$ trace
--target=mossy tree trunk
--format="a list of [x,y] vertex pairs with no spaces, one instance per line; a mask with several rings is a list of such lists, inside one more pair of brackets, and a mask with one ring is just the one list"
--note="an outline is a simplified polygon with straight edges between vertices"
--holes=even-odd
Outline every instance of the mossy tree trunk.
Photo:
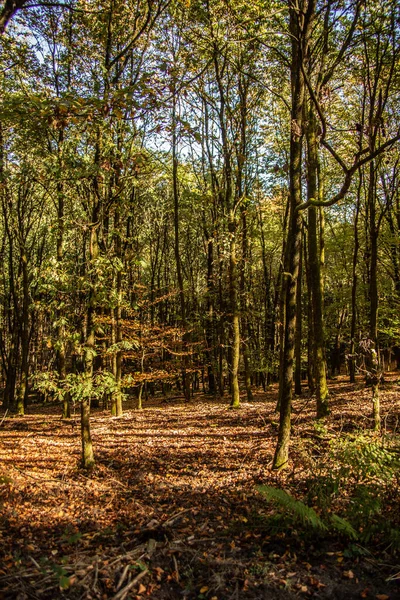
[[302,281],[303,277],[302,268],[302,243],[300,249],[299,268],[299,272],[297,284],[296,299],[296,326],[295,349],[295,376],[294,380],[295,386],[295,395],[301,395],[302,391],[302,382],[301,384],[302,376]]
[[[86,316],[86,334],[84,354],[84,372],[88,389],[90,391],[93,384],[93,367],[95,352],[95,325],[94,321],[95,311],[95,302],[94,298],[95,292],[95,282],[92,278],[89,294]],[[95,462],[94,457],[93,446],[91,437],[90,418],[91,394],[87,392],[81,400],[81,432],[82,454],[82,464],[83,468],[88,469],[92,468]],[[92,225],[90,233],[89,253],[91,265],[98,257],[99,253],[98,235],[96,225]],[[96,202],[93,212],[92,224],[96,224],[98,220],[99,204]]]
[[[325,348],[324,337],[323,308],[320,253],[318,237],[318,228],[317,209],[314,205],[308,208],[308,245],[309,251],[308,255],[310,275],[310,301],[312,308],[313,336],[312,345],[313,370],[317,407],[317,418],[323,418],[329,414],[329,395],[326,377]],[[318,162],[316,128],[316,122],[313,108],[311,108],[308,115],[307,138],[307,200],[319,200],[318,185]]]

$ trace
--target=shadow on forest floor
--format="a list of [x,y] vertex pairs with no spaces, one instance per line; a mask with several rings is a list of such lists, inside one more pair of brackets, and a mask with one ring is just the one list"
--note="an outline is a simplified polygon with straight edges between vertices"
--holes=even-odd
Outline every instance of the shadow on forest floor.
[[[80,439],[78,415],[70,423],[59,418],[59,407],[32,405],[27,416],[6,418],[0,429],[1,470],[0,475],[1,507],[0,598],[114,598],[195,599],[366,598],[400,598],[398,554],[390,532],[399,530],[399,481],[384,482],[377,471],[369,488],[362,479],[356,480],[355,470],[337,461],[358,446],[375,447],[380,441],[369,433],[371,405],[369,390],[340,378],[331,382],[331,414],[324,423],[315,423],[315,401],[305,395],[294,400],[292,452],[289,470],[278,474],[270,470],[277,434],[276,385],[264,393],[256,392],[254,403],[243,402],[241,411],[228,411],[226,402],[199,395],[189,404],[151,400],[141,412],[134,410],[135,399],[127,400],[124,417],[115,420],[102,410],[93,410],[92,431],[97,466],[88,474],[79,469]],[[255,489],[260,483],[284,490],[317,510],[326,519],[333,512],[362,524],[362,518],[376,525],[369,542],[358,528],[359,539],[352,540],[334,532],[314,529],[301,522],[301,512],[281,511]],[[391,440],[396,432],[400,406],[399,387],[389,381],[381,393],[384,430]],[[359,503],[360,515],[350,513],[360,490],[371,495]],[[372,512],[371,489],[381,493],[379,508]],[[362,514],[369,500],[369,514]]]

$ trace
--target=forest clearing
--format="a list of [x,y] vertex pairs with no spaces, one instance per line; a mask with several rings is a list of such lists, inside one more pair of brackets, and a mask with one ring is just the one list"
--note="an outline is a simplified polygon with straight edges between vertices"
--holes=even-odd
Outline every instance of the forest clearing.
[[[371,432],[370,392],[361,380],[349,385],[343,376],[330,384],[332,414],[318,427],[314,419],[315,400],[305,396],[294,401],[291,469],[277,473],[271,469],[278,423],[275,409],[278,388],[256,393],[252,403],[244,402],[240,411],[229,410],[224,403],[198,394],[191,402],[148,400],[143,411],[136,411],[137,400],[128,400],[123,417],[111,419],[100,408],[92,413],[92,430],[97,463],[90,475],[80,467],[79,419],[61,420],[57,407],[33,405],[27,416],[3,419],[0,430],[1,452],[1,556],[0,587],[3,598],[113,598],[196,599],[373,598],[394,600],[400,597],[399,422],[400,401],[398,375],[391,373],[382,391],[382,414],[384,425],[382,438]],[[312,524],[303,513],[267,500],[257,489],[262,484],[284,491],[313,508],[326,525],[326,531]],[[332,513],[346,520],[348,528],[336,529],[328,524]],[[377,451],[369,453],[375,443]]]

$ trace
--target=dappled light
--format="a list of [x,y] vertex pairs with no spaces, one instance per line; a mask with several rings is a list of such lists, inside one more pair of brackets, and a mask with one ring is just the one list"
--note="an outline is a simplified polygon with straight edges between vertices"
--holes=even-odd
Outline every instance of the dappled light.
[[[361,380],[352,386],[341,377],[331,385],[331,414],[319,429],[313,419],[314,407],[308,397],[294,400],[294,427],[291,468],[278,474],[271,470],[277,424],[275,409],[277,389],[275,385],[266,393],[255,393],[253,403],[242,402],[240,411],[228,411],[225,403],[196,396],[190,406],[178,401],[149,400],[143,411],[137,411],[133,400],[126,403],[123,417],[110,420],[106,411],[92,411],[92,434],[96,450],[96,466],[90,474],[79,469],[80,445],[79,423],[76,416],[69,422],[61,421],[56,407],[33,406],[26,417],[5,418],[0,430],[2,475],[2,557],[1,588],[11,596],[53,598],[62,592],[73,597],[114,597],[140,575],[136,585],[139,597],[174,598],[181,595],[226,598],[238,593],[240,598],[279,597],[280,589],[292,597],[313,595],[340,598],[345,588],[347,597],[360,597],[361,592],[396,594],[397,584],[376,580],[357,553],[343,551],[350,545],[334,531],[313,532],[319,541],[309,548],[309,533],[289,512],[285,517],[274,503],[265,501],[256,486],[266,485],[285,490],[299,500],[308,502],[326,519],[326,509],[310,496],[310,486],[323,487],[323,478],[333,462],[334,443],[367,430],[370,410],[368,395]],[[382,415],[388,440],[398,426],[399,401],[397,377],[390,375],[382,395]],[[348,519],[351,490],[350,481],[340,481],[340,494],[328,492],[329,511]],[[399,526],[397,510],[400,489],[393,486],[379,517],[390,519],[392,529]],[[375,543],[382,549],[390,543],[384,532],[373,534]],[[396,574],[389,563],[385,568],[386,578]],[[389,487],[380,487],[380,493],[388,493]]]

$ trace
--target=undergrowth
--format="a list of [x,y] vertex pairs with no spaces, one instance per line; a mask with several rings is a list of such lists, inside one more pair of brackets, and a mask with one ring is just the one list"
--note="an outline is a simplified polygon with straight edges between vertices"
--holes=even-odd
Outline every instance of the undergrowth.
[[318,432],[319,447],[312,449],[310,440],[302,440],[300,450],[309,474],[304,483],[302,498],[296,498],[284,490],[264,485],[257,488],[269,503],[273,503],[277,509],[273,516],[268,517],[271,527],[275,529],[281,524],[289,522],[306,537],[310,534],[325,536],[339,536],[351,542],[377,545],[393,552],[400,550],[400,517],[397,510],[400,487],[400,437],[395,435],[379,437],[365,432],[332,437],[326,429]]

